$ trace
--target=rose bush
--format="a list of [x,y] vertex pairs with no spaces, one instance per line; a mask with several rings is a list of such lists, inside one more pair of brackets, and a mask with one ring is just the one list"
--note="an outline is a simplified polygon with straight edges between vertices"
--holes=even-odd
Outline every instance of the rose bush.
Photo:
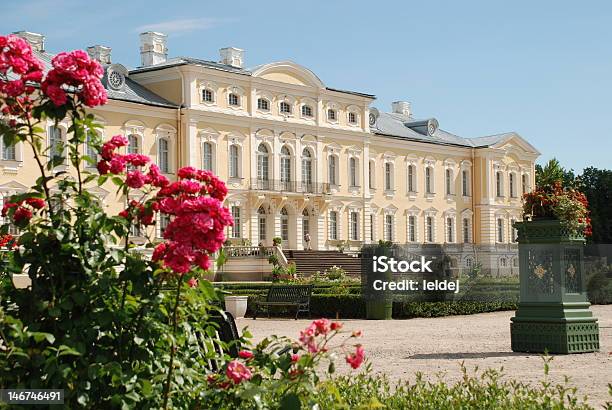
[[[304,346],[297,343],[282,358],[262,345],[252,351],[243,349],[238,357],[229,357],[227,347],[215,337],[216,326],[209,316],[221,313],[212,303],[218,297],[209,282],[197,279],[197,273],[210,267],[212,255],[220,249],[225,239],[224,230],[233,223],[228,209],[221,204],[227,193],[226,185],[210,172],[187,167],[179,170],[175,182],[170,182],[148,156],[122,153],[129,142],[120,134],[103,143],[95,131],[101,127],[85,109],[105,103],[107,97],[100,81],[104,70],[80,50],[54,56],[51,69],[46,75],[26,41],[14,36],[0,37],[0,134],[6,147],[19,142],[28,147],[41,175],[28,192],[7,199],[1,212],[8,222],[1,229],[6,234],[10,223],[20,228],[19,238],[1,237],[6,261],[2,273],[27,273],[32,283],[28,289],[16,289],[9,275],[0,279],[0,388],[64,388],[67,408],[193,408],[225,398],[223,404],[243,400],[245,388],[258,389],[263,395],[272,382],[285,390],[301,392],[297,400],[304,400],[316,379],[313,366],[329,354],[327,343],[340,327],[318,320],[307,330],[309,353],[295,356]],[[159,213],[171,218],[161,243],[147,243],[154,251],[150,261],[132,249],[128,240],[131,225],[153,226]],[[117,215],[106,214],[98,198],[87,188],[111,183],[117,186],[117,194],[126,201],[126,208]],[[44,123],[69,120],[69,136],[60,154],[45,147]],[[364,353],[358,349],[347,357],[353,367],[360,366]],[[83,155],[85,141],[98,151],[100,160]],[[96,163],[97,173],[87,171],[82,162]],[[292,364],[279,373],[278,360]],[[68,161],[72,168],[57,167]],[[247,343],[243,338],[234,344]]]

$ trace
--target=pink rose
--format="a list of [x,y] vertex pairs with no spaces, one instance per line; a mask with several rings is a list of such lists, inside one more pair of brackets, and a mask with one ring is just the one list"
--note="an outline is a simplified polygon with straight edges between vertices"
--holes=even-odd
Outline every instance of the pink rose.
[[13,215],[13,219],[16,224],[19,225],[27,224],[32,217],[33,216],[32,212],[28,209],[21,206],[16,209],[16,210]]
[[198,279],[197,279],[193,277],[189,279],[187,283],[190,288],[194,288],[198,286]]
[[234,384],[238,384],[245,380],[251,379],[252,373],[250,369],[245,365],[237,360],[232,360],[228,365],[226,370],[226,374],[228,378],[232,380]]
[[251,359],[254,355],[251,351],[247,350],[240,350],[238,354],[240,358],[247,359]]
[[126,185],[131,188],[138,189],[143,187],[145,183],[145,177],[143,173],[138,170],[128,171],[126,178]]
[[99,175],[104,175],[108,173],[110,169],[110,166],[108,162],[104,160],[102,160],[98,162],[97,166],[98,172],[101,174]]

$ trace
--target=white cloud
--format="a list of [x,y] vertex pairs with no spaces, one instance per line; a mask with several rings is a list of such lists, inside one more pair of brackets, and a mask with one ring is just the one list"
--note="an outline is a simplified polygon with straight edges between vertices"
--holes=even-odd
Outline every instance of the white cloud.
[[210,29],[229,22],[235,21],[235,19],[223,18],[196,18],[192,19],[179,19],[150,24],[143,25],[136,28],[136,31],[140,32],[149,31],[156,31],[166,33],[182,33]]

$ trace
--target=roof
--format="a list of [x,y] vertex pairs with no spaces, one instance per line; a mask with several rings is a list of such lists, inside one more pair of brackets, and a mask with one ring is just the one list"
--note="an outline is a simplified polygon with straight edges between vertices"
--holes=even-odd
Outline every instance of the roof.
[[[108,86],[107,76],[108,70],[110,66],[104,66],[105,74],[101,81],[106,90],[109,99],[131,102],[167,108],[178,108],[178,105],[174,104],[137,83],[126,76],[124,85],[121,90],[115,90]],[[43,63],[45,73],[52,69],[51,61],[55,54],[33,50],[34,55]]]
[[[237,67],[230,65],[212,61],[188,57],[174,57],[166,60],[165,62],[149,66],[132,69],[129,72],[135,74],[148,72],[186,65],[194,65],[208,68],[242,75],[251,76],[259,69],[265,66],[265,64],[256,66],[249,69]],[[372,94],[364,93],[328,87],[325,86],[326,90],[358,96],[373,99],[377,98]]]
[[[473,138],[467,138],[459,136],[439,128],[435,119],[415,119],[402,114],[392,113],[380,112],[374,125],[370,127],[372,133],[379,135],[409,140],[444,145],[449,145],[473,148],[480,148],[492,146],[513,136],[519,136],[513,132]],[[430,128],[424,126],[424,124],[430,124]]]

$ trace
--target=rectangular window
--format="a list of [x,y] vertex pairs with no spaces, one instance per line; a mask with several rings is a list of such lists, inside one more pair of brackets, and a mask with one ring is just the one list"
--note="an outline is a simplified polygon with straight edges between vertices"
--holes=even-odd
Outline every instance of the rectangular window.
[[328,172],[329,176],[329,181],[330,185],[335,185],[337,184],[336,175],[337,160],[335,156],[329,156],[329,164],[328,162],[329,168]]
[[336,119],[336,111],[332,109],[328,109],[328,120],[331,121],[335,121]]
[[230,178],[238,178],[239,176],[239,147],[236,145],[231,145],[230,148]]
[[60,128],[53,126],[49,127],[49,155],[52,161],[59,161],[59,159],[63,157],[63,149],[62,132]]
[[408,217],[408,231],[409,241],[412,242],[416,242],[416,218],[413,214]]
[[338,239],[337,220],[337,212],[335,211],[331,211],[329,215],[329,227],[330,231],[329,235],[331,240],[336,240]]
[[426,234],[427,242],[433,243],[433,228],[434,230],[433,223],[433,218],[431,217],[427,217],[426,220]]
[[202,98],[204,102],[213,102],[213,92],[209,89],[204,89],[202,92]]
[[281,102],[280,105],[280,112],[284,114],[290,114],[291,112],[291,106],[289,103],[285,102]]
[[234,238],[241,238],[241,216],[240,207],[236,206],[232,206],[231,209],[231,214],[234,221],[234,223],[232,227],[231,228],[231,237]]
[[447,241],[448,243],[452,243],[454,242],[454,238],[453,219],[451,218],[447,218]]
[[266,220],[266,216],[260,215],[258,220],[259,238],[260,242],[262,242],[266,240],[266,236],[267,232],[266,233],[267,227]]
[[451,195],[453,194],[452,185],[452,171],[449,169],[447,169],[445,173],[446,191],[446,195]]
[[358,212],[351,212],[350,214],[351,234],[351,239],[355,241],[359,240],[358,216]]
[[409,165],[408,170],[408,192],[415,192],[415,169],[414,165]]
[[160,213],[159,216],[159,222],[158,237],[162,238],[165,231],[170,222],[170,217],[169,215]]
[[465,218],[463,220],[463,242],[466,243],[470,243],[469,226],[469,219]]
[[370,214],[370,240],[372,243],[375,239],[375,218],[374,214]]
[[427,194],[431,194],[433,193],[432,174],[433,172],[431,167],[426,167],[425,170],[425,189]]
[[497,172],[496,175],[496,196],[499,197],[503,197],[503,177],[501,172]]
[[131,224],[130,229],[130,236],[135,237],[141,237],[142,235],[142,229],[141,225],[135,221]]
[[469,196],[469,177],[468,172],[467,170],[463,170],[462,173],[462,195],[465,196]]
[[528,183],[527,176],[528,175],[524,174],[522,176],[522,192],[523,194],[527,193],[528,189]]
[[351,124],[356,124],[357,122],[357,117],[355,113],[351,112],[348,115],[348,122]]
[[230,95],[229,93],[228,101],[230,106],[239,106],[240,104],[240,99],[238,95],[233,93],[231,93]]
[[261,110],[265,111],[269,111],[269,104],[268,100],[261,98],[259,98],[258,101],[258,109]]
[[388,162],[386,163],[385,164],[385,190],[390,191],[393,189],[392,172],[392,164]]
[[497,242],[502,243],[503,243],[504,239],[504,226],[503,219],[499,218],[498,220],[497,218]]
[[385,240],[388,241],[393,241],[393,215],[385,215]]
[[212,144],[209,142],[205,142],[203,145],[203,169],[207,170],[212,171],[213,167],[213,153]]
[[349,159],[350,173],[350,186],[352,187],[356,187],[358,186],[357,179],[357,162],[355,158],[351,158]]
[[0,139],[1,155],[2,155],[1,159],[3,160],[10,161],[15,161],[16,159],[16,154],[15,145],[5,145],[3,140],[1,137]]
[[373,161],[369,161],[368,171],[368,185],[370,189],[373,189],[374,187],[374,163]]
[[302,116],[310,118],[314,116],[313,115],[312,109],[311,107],[307,105],[303,105],[302,108]]
[[163,173],[170,173],[169,154],[169,144],[168,140],[164,138],[160,138],[158,141],[159,145],[159,150],[158,154],[159,156],[158,158],[160,171]]
[[512,198],[516,197],[515,186],[515,178],[514,173],[510,173],[509,178],[509,185],[510,195]]

